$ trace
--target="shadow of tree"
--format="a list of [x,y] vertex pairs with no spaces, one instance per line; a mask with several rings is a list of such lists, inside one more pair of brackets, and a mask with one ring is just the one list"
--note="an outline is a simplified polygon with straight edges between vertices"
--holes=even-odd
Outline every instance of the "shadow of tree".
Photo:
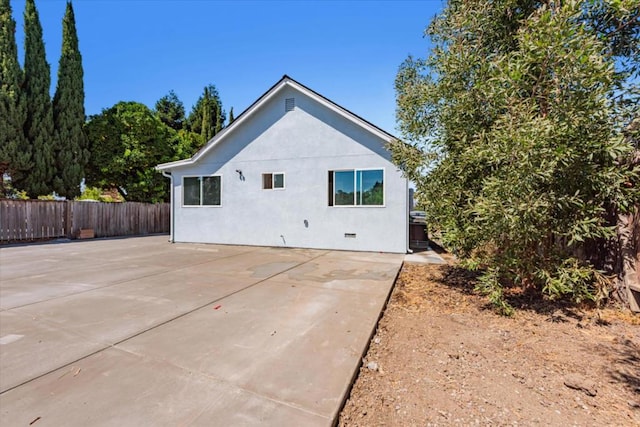
[[[558,299],[554,300],[532,289],[524,290],[517,286],[506,286],[504,290],[504,300],[517,311],[529,311],[548,316],[548,321],[556,323],[576,322],[580,323],[588,320],[592,320],[601,325],[607,325],[606,321],[598,318],[590,319],[587,312],[591,312],[597,306],[590,302],[575,303],[569,300]],[[479,297],[483,297],[482,293],[476,289],[479,277],[482,273],[478,271],[471,271],[453,264],[449,264],[440,266],[441,276],[437,282],[442,285],[460,292],[466,295],[475,295]],[[495,307],[488,300],[483,309],[494,311]],[[441,253],[447,253],[440,247],[431,246],[435,251]]]
[[436,281],[437,283],[447,287],[452,288],[466,295],[476,295],[475,286],[476,286],[479,273],[472,271],[454,265],[450,265],[441,265],[440,268],[441,276]]
[[[616,384],[633,394],[634,398],[628,403],[635,410],[640,410],[640,329],[633,331],[633,324],[623,324],[622,331],[632,331],[632,337],[620,334],[615,326],[618,322],[611,322],[601,317],[601,310],[594,310],[595,305],[589,302],[579,304],[566,300],[552,300],[536,291],[526,291],[515,286],[505,288],[505,299],[518,311],[534,315],[541,315],[543,320],[552,323],[560,323],[587,329],[595,336],[601,332],[608,336],[612,334],[617,337],[611,341],[602,340],[594,347],[592,343],[584,349],[585,354],[602,355],[606,361],[602,367],[603,372]],[[457,293],[458,297],[469,296],[475,297],[483,309],[494,311],[494,307],[475,289],[481,272],[470,271],[453,264],[437,266],[439,273],[431,278],[436,283]],[[612,304],[611,308],[618,310],[620,309]],[[602,327],[614,329],[599,329]],[[605,312],[604,317],[608,317]]]
[[565,323],[571,320],[580,322],[585,320],[584,308],[593,308],[596,306],[585,303],[578,304],[570,301],[560,299],[558,300],[553,300],[535,291],[521,291],[517,288],[506,289],[505,295],[505,299],[514,309],[522,311],[529,311],[548,316],[547,320],[556,323]]
[[[586,300],[578,303],[569,299],[552,299],[535,289],[524,289],[518,286],[507,286],[503,289],[505,301],[518,312],[529,312],[547,316],[546,321],[554,323],[571,323],[580,328],[591,325],[608,326],[612,323],[601,316],[601,309],[611,308],[624,311],[624,307],[613,299],[606,301],[604,305],[600,306],[593,302]],[[496,307],[479,291],[475,289],[482,271],[473,271],[460,267],[455,261],[455,257],[433,240],[429,240],[429,248],[441,256],[448,264],[438,266],[440,272],[439,277],[431,278],[434,282],[465,295],[482,298],[484,302],[483,309],[496,312]]]
[[628,339],[624,339],[616,348],[617,355],[615,360],[610,369],[609,373],[612,379],[623,384],[640,398],[640,345]]

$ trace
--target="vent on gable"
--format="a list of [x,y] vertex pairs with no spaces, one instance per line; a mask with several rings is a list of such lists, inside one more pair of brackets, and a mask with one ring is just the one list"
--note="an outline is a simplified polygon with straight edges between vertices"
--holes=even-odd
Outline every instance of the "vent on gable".
[[286,98],[285,103],[285,110],[286,112],[293,111],[295,107],[295,98]]

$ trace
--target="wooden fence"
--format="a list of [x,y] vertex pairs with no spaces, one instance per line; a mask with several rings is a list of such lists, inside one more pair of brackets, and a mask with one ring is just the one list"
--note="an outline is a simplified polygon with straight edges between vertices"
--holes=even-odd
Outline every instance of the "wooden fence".
[[104,237],[134,235],[143,235],[157,233],[168,233],[170,229],[170,207],[169,203],[151,204],[131,202],[119,203],[108,203],[76,201],[11,200],[3,198],[0,202],[0,242],[25,241],[65,237],[74,238],[78,236],[81,229],[92,229],[97,237]]

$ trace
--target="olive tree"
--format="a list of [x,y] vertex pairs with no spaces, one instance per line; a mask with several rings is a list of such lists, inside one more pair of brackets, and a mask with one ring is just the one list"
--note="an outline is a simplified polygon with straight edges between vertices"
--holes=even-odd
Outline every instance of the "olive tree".
[[[638,7],[636,1],[578,1],[568,2],[517,0],[452,0],[426,30],[434,46],[426,59],[408,58],[401,66],[396,79],[398,122],[404,141],[390,144],[394,160],[417,186],[419,201],[425,206],[432,224],[443,232],[443,243],[461,257],[466,267],[481,270],[479,286],[506,315],[512,310],[502,295],[506,286],[516,286],[554,298],[567,297],[575,301],[602,299],[608,292],[607,282],[592,254],[594,242],[603,244],[615,237],[615,221],[611,217],[611,212],[626,212],[638,203],[638,166],[620,162],[633,154],[635,145],[624,134],[637,114],[637,65]],[[605,20],[618,22],[619,31],[600,25]]]

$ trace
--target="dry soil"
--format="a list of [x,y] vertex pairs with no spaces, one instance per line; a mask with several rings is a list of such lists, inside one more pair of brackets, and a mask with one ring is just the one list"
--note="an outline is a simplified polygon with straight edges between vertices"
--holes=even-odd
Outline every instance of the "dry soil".
[[539,301],[528,303],[525,297],[519,300],[517,313],[511,318],[500,316],[491,310],[486,299],[473,293],[473,279],[452,266],[420,265],[405,264],[365,358],[358,377],[339,419],[339,426],[428,426],[475,425],[640,426],[640,316],[612,308],[601,309],[577,308]]

